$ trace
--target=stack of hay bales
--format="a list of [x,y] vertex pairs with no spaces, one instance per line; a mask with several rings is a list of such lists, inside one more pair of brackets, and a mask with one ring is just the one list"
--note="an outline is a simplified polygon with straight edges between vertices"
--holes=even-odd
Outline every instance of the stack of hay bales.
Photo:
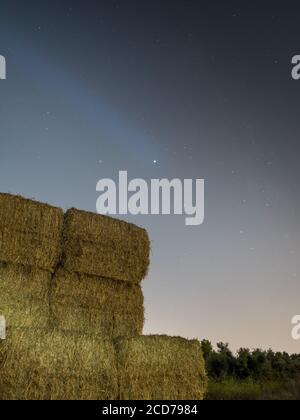
[[7,325],[6,340],[0,342],[0,399],[115,399],[118,395],[117,365],[113,343],[106,337],[96,336],[87,331],[81,334],[72,331],[69,333],[53,328],[50,303],[52,285],[55,280],[62,254],[64,214],[62,210],[28,200],[0,193],[0,314],[5,316]]
[[21,327],[46,328],[49,321],[49,294],[51,279],[60,259],[61,251],[61,240],[64,217],[62,210],[43,204],[5,194],[0,194],[0,313],[6,317],[7,326],[17,328]]
[[141,335],[144,323],[144,309],[141,283],[148,271],[150,250],[150,242],[146,231],[135,226],[118,220],[73,209],[64,214],[60,209],[5,194],[0,194],[0,315],[6,316],[7,328],[7,340],[0,342],[0,399],[100,399],[105,400],[128,399],[203,399],[206,383],[204,364],[199,342],[170,337],[158,336],[145,337]]
[[142,333],[144,322],[144,306],[143,295],[140,284],[147,272],[149,264],[149,240],[146,231],[130,224],[110,218],[72,209],[66,213],[63,234],[63,248],[61,266],[57,272],[51,286],[50,305],[56,328],[65,331],[87,332],[112,338],[134,336]]

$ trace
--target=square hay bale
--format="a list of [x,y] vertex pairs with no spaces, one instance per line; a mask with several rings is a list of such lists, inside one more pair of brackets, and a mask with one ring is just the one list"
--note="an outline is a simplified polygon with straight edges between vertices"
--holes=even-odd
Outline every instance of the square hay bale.
[[7,329],[7,340],[0,342],[0,400],[112,400],[118,398],[118,384],[116,358],[113,344],[108,340],[92,336],[61,333],[49,330],[24,329]]
[[134,338],[119,340],[117,344],[120,396],[120,400],[202,400],[205,393],[207,384],[204,361],[201,350],[200,343],[196,340],[191,341],[180,338],[175,338],[163,336],[143,336]]
[[7,327],[25,327],[42,328],[47,326],[49,322],[50,311],[49,302],[49,294],[51,278],[51,274],[47,271],[32,267],[0,262],[0,315],[5,316]]
[[51,282],[50,297],[51,318],[53,321],[53,325],[63,331],[70,331],[94,333],[113,338],[124,336],[134,336],[142,333],[144,322],[144,304],[143,294],[140,286],[135,284],[96,277],[89,275],[69,272],[62,268],[60,268]]
[[20,264],[34,266],[46,270],[53,271],[58,263],[61,252],[61,239],[64,216],[62,210],[48,205],[39,203],[16,196],[0,193],[0,261],[10,262]]
[[147,273],[149,265],[150,245],[148,234],[145,230],[131,224],[112,218],[91,213],[70,209],[65,216],[64,237],[63,266],[70,271],[80,272],[92,275],[118,280],[122,280],[136,283],[140,283]]

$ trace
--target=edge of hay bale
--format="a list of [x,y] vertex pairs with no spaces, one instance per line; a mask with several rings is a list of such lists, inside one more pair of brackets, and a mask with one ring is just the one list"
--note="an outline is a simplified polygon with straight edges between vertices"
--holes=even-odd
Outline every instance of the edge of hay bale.
[[64,217],[63,211],[59,208],[25,198],[4,193],[0,193],[0,260],[2,261],[32,266],[47,270],[53,272],[60,259],[61,251],[61,241]]
[[202,400],[205,394],[207,385],[207,379],[205,371],[205,365],[199,340],[187,340],[179,337],[157,336],[142,336],[133,338],[117,340],[116,345],[118,360],[120,400]]
[[139,283],[147,276],[150,260],[150,241],[147,231],[132,224],[106,216],[74,209],[70,209],[65,213],[63,259],[62,264],[67,270],[84,273],[117,280],[121,280],[135,283]]

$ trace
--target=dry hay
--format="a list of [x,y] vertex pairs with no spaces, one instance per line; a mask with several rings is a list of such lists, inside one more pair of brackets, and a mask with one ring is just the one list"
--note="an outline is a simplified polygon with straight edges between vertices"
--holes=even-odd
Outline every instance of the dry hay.
[[50,300],[51,316],[54,326],[64,331],[70,331],[94,333],[113,338],[124,336],[133,336],[142,333],[144,322],[144,317],[143,294],[140,286],[130,283],[101,278],[84,274],[71,273],[61,268],[56,274],[51,284]]
[[86,335],[63,334],[58,332],[42,330],[24,329],[7,329],[7,340],[0,342],[0,400],[112,400],[118,398],[118,384],[116,358],[112,343],[108,340]]
[[120,396],[120,400],[202,400],[206,389],[206,379],[204,362],[201,350],[200,344],[197,340],[189,341],[182,338],[175,338],[163,336],[142,336],[136,338],[120,340],[117,344],[119,378]]
[[49,293],[51,278],[51,273],[37,268],[0,262],[0,314],[5,316],[8,327],[37,327],[42,328],[47,326],[49,321]]
[[140,283],[147,273],[149,265],[150,244],[148,235],[146,231],[134,225],[108,217],[71,209],[66,213],[64,231],[64,242],[63,263],[66,269],[70,271],[80,272],[92,275],[118,280],[122,280],[135,283]]
[[58,263],[61,251],[61,236],[64,216],[62,210],[48,205],[39,203],[16,196],[0,193],[0,261],[8,262],[38,267],[46,270],[53,271]]

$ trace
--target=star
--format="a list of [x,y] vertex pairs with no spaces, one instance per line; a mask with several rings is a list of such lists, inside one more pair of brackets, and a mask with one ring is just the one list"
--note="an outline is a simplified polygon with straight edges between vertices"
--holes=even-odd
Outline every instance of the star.
[[153,164],[156,165],[158,163],[157,160],[153,160]]

